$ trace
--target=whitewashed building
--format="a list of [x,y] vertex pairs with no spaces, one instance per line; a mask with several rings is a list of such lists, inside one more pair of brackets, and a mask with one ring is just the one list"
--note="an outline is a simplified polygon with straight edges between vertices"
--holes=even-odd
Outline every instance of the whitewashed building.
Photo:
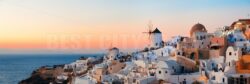
[[232,47],[234,46],[229,46],[226,51],[225,63],[229,66],[235,65],[235,62],[239,60],[239,58],[242,54],[241,50],[238,48]]
[[162,34],[160,30],[157,28],[152,32],[151,33],[150,37],[151,39],[151,43],[150,47],[157,48],[161,47],[162,46],[163,46]]
[[169,61],[160,61],[157,63],[156,76],[158,80],[163,80],[168,81],[170,76],[171,75],[177,72],[177,70],[179,70],[180,69],[178,63],[177,62],[172,60],[167,60]]
[[119,55],[119,49],[115,47],[110,49],[109,50],[106,56],[105,57],[104,55],[105,59],[112,60],[116,59]]

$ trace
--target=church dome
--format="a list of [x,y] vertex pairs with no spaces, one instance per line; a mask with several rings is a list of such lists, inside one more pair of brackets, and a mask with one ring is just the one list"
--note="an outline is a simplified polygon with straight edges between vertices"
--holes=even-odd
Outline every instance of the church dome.
[[196,32],[207,32],[207,31],[204,25],[203,25],[199,23],[195,24],[191,29],[190,32],[190,36],[191,36]]
[[232,23],[231,26],[232,29],[238,29],[242,31],[245,31],[246,30],[248,26],[246,25],[250,25],[250,19],[239,19],[239,20]]
[[239,19],[239,20],[232,23],[231,28],[232,29],[237,29],[241,31],[242,31],[247,39],[250,39],[250,28],[249,30],[250,26],[250,19]]

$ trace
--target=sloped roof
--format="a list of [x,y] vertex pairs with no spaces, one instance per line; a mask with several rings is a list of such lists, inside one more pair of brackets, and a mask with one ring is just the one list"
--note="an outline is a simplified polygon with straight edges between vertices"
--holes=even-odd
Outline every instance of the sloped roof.
[[161,33],[159,29],[157,28],[151,33]]

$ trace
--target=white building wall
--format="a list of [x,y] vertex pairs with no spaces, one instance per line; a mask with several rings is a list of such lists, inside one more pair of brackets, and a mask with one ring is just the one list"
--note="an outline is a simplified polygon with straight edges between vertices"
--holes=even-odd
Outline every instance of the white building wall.
[[167,68],[157,68],[156,71],[156,76],[158,80],[162,79],[163,80],[168,81],[170,76],[171,71]]
[[151,47],[160,47],[161,44],[162,46],[162,34],[160,33],[153,33],[151,36]]
[[108,53],[108,59],[110,60],[114,60],[116,56],[120,55],[119,54],[119,50],[117,49],[111,49]]
[[228,66],[230,66],[234,65],[234,62],[239,60],[239,58],[242,54],[241,55],[241,50],[240,49],[236,49],[236,50],[231,46],[229,46],[226,51],[226,60],[225,61]]
[[171,67],[172,66],[170,66],[164,61],[160,61],[157,63],[156,76],[159,81],[161,79],[167,81],[169,80],[170,75],[174,73],[174,72]]
[[221,72],[211,72],[210,75],[210,79],[209,77],[210,83],[215,84],[227,84],[227,78],[224,74],[224,73],[220,71]]
[[194,47],[197,48],[207,48],[210,43],[210,38],[209,40],[208,36],[206,32],[195,32],[192,37],[194,40]]

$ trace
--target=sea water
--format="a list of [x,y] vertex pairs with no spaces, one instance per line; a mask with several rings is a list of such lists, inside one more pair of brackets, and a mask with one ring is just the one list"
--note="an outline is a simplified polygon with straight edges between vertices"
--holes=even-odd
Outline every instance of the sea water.
[[80,54],[76,55],[0,55],[0,84],[16,84],[22,80],[28,78],[34,70],[35,70],[42,66],[49,65],[49,66],[61,64],[67,64],[73,62],[81,57],[88,56],[100,56],[100,54]]

